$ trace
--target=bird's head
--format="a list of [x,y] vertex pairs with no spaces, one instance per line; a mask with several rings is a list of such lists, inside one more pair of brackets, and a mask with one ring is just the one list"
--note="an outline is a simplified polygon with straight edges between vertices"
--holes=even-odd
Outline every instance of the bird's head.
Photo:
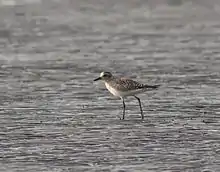
[[113,75],[109,72],[101,72],[99,77],[95,79],[94,80],[94,81],[103,80],[105,81],[111,78],[112,76]]

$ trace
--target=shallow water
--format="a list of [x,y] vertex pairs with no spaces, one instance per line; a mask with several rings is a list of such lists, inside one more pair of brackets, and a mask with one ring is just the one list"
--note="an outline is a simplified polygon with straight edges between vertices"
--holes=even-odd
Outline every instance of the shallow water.
[[[220,63],[220,26],[218,1],[203,2],[163,1],[109,1],[105,0],[79,1],[75,0],[71,1],[45,1],[36,0],[32,1],[2,1],[0,12],[0,73],[1,79],[0,88],[0,171],[4,172],[23,171],[33,172],[42,171],[64,172],[69,171],[111,171],[115,172],[152,171],[156,172],[167,171],[209,171],[216,172],[220,170],[220,89],[219,85]],[[122,102],[109,94],[102,83],[94,83],[93,79],[103,70],[110,71],[117,75],[128,76],[143,83],[154,84],[163,84],[159,90],[139,95],[143,104],[145,120],[141,120],[137,100],[132,98],[126,100],[127,109],[125,121],[119,120],[122,113]]]

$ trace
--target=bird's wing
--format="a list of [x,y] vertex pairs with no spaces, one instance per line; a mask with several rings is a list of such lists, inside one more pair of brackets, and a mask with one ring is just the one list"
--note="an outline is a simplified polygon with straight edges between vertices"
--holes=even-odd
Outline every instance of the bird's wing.
[[142,89],[151,90],[156,89],[161,85],[151,85],[143,84],[128,78],[117,78],[115,81],[115,85],[116,89],[120,90],[121,91],[125,91],[138,89]]
[[131,90],[140,89],[144,88],[144,84],[142,84],[136,81],[132,80],[128,78],[119,78],[115,80],[116,82],[115,81],[116,85],[115,83],[116,90],[117,89],[121,91],[126,91]]

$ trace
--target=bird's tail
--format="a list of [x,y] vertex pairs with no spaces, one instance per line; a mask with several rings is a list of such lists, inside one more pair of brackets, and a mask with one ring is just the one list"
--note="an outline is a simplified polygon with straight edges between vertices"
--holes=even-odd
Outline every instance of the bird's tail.
[[161,86],[159,85],[144,85],[144,88],[155,89],[156,89]]

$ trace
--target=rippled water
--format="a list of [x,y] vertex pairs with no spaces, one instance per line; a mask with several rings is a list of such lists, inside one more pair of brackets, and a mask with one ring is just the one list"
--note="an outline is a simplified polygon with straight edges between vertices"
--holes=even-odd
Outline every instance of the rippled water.
[[[220,17],[218,1],[203,2],[177,1],[115,1],[99,0],[83,1],[79,0],[47,1],[2,1],[0,8],[0,88],[0,171],[4,172],[23,171],[33,172],[42,171],[64,172],[69,171],[108,171],[119,172],[150,171],[154,172],[177,171],[209,171],[216,172],[220,170],[220,69]],[[137,100],[132,98],[126,100],[127,108],[126,121],[118,120],[122,113],[122,102],[109,94],[102,83],[94,83],[93,79],[103,70],[111,71],[116,75],[128,76],[143,83],[156,84],[163,84],[158,91],[139,95],[143,103],[145,120],[141,120]]]

